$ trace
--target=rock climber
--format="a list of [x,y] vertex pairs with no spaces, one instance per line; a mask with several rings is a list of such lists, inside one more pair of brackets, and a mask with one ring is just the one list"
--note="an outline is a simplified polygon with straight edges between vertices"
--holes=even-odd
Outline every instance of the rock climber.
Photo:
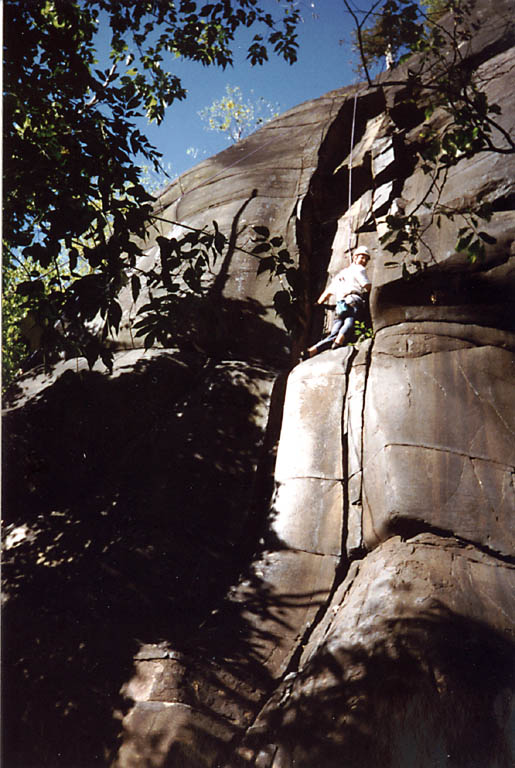
[[354,322],[364,308],[366,295],[371,290],[371,283],[366,271],[366,266],[370,258],[370,252],[366,246],[359,246],[353,251],[352,263],[337,274],[317,300],[317,304],[324,304],[331,295],[336,302],[336,308],[334,321],[329,335],[302,353],[301,359],[305,360],[329,348],[336,348],[347,343],[354,326]]

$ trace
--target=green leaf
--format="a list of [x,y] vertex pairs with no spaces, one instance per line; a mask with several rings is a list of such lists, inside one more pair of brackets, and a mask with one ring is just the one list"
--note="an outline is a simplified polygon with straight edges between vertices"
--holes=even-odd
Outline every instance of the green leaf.
[[292,268],[287,269],[285,274],[286,278],[294,293],[298,294],[303,286],[303,278],[301,273],[299,269],[291,267]]
[[267,252],[271,250],[271,246],[270,243],[260,243],[255,246],[252,250],[252,254],[256,255]]
[[23,254],[25,258],[32,259],[40,264],[43,268],[47,268],[50,264],[52,259],[51,253],[48,247],[44,247],[39,243],[35,243],[35,244],[24,249]]
[[138,275],[131,275],[131,289],[132,293],[133,301],[136,302],[139,296],[141,283]]
[[113,367],[114,354],[111,349],[107,348],[102,348],[100,351],[100,357],[102,361],[110,373],[112,373]]
[[393,215],[387,215],[386,220],[388,227],[392,230],[397,230],[404,226],[405,222],[405,217],[401,216]]
[[18,284],[16,288],[16,293],[21,296],[40,296],[44,294],[45,290],[44,284],[42,280],[33,280],[31,281],[23,281]]
[[257,269],[257,275],[259,275],[266,271],[273,271],[275,264],[275,260],[273,256],[260,259]]
[[274,307],[278,314],[282,314],[286,310],[289,308],[291,301],[290,296],[287,291],[282,290],[277,292],[276,292],[273,298]]
[[464,251],[468,249],[474,235],[473,231],[468,234],[463,236],[458,239],[456,246],[456,251],[460,252]]
[[144,348],[147,350],[153,347],[155,343],[156,338],[154,333],[149,333],[145,336],[144,343]]
[[253,226],[254,231],[260,236],[265,238],[269,238],[270,237],[270,233],[269,229],[265,226]]
[[497,240],[496,238],[483,231],[479,231],[478,236],[485,242],[490,245],[492,245],[496,244]]
[[100,346],[98,342],[95,340],[86,345],[84,350],[84,354],[87,360],[89,368],[92,369],[99,356]]

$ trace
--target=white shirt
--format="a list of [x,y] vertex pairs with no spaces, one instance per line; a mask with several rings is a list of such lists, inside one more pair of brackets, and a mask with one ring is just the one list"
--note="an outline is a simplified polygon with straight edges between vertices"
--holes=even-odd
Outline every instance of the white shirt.
[[347,267],[342,270],[334,277],[329,286],[329,290],[334,297],[338,301],[342,300],[345,296],[351,293],[355,293],[359,295],[363,294],[366,290],[366,286],[370,285],[370,280],[366,272],[366,268],[353,262]]

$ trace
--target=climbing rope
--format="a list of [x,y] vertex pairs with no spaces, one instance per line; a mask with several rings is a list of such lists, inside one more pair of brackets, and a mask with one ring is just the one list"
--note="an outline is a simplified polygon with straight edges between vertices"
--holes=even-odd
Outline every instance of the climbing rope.
[[[353,159],[353,152],[355,132],[355,128],[357,108],[358,91],[357,88],[354,95],[353,112],[351,130],[349,157],[348,201],[348,205],[347,210],[350,210],[352,203],[352,181]],[[347,246],[349,263],[351,263],[351,241],[352,231],[351,220],[349,216],[348,229],[348,242]]]

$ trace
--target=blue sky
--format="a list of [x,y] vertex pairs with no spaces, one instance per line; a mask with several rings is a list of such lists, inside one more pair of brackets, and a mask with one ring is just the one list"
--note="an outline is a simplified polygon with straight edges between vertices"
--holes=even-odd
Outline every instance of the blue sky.
[[[245,98],[263,98],[277,107],[281,113],[303,102],[356,81],[353,56],[350,43],[352,20],[346,11],[342,0],[298,0],[303,20],[299,27],[299,47],[297,64],[289,65],[275,55],[270,55],[270,60],[262,66],[251,66],[246,60],[247,42],[257,30],[244,31],[236,37],[234,66],[225,70],[179,61],[173,63],[173,70],[182,80],[189,97],[183,102],[177,102],[170,107],[166,118],[160,126],[146,124],[141,127],[149,139],[163,154],[163,163],[170,166],[172,177],[179,175],[202,160],[224,149],[229,143],[223,134],[208,131],[198,115],[198,111],[224,96],[226,85],[239,86]],[[277,0],[262,0],[262,4],[273,13],[277,13]],[[186,152],[191,146],[199,151],[196,159]],[[360,7],[370,7],[370,0],[363,0]]]

